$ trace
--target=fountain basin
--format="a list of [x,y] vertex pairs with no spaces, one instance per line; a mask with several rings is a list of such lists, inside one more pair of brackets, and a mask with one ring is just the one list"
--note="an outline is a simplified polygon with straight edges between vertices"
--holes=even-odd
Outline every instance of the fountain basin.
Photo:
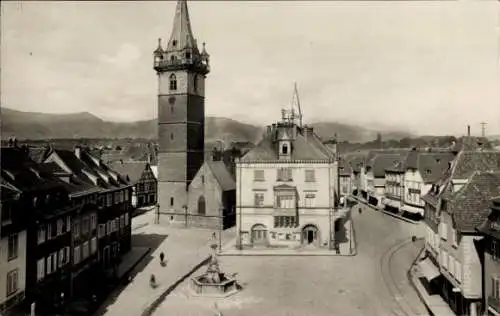
[[194,296],[219,297],[227,297],[236,293],[239,291],[239,287],[235,279],[224,274],[220,272],[220,282],[216,283],[209,282],[205,274],[191,279],[191,291]]

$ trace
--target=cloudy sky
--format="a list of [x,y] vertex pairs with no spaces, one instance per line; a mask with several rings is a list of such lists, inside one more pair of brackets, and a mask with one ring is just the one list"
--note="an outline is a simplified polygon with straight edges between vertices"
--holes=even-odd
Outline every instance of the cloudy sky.
[[[401,127],[420,133],[463,133],[469,123],[474,134],[480,133],[480,122],[486,121],[488,133],[500,134],[500,6],[498,1],[407,2],[262,1],[258,2],[230,1],[191,1],[189,5],[192,27],[199,44],[204,41],[211,56],[211,68],[206,87],[206,114],[228,117],[252,123],[269,123],[280,115],[280,108],[290,104],[294,80],[298,84],[305,121],[332,120],[342,122]],[[104,119],[116,121],[130,121],[156,117],[156,75],[152,68],[152,53],[159,37],[169,38],[176,1],[160,2],[4,2],[2,6],[1,81],[2,105],[18,110],[57,113],[88,111]]]

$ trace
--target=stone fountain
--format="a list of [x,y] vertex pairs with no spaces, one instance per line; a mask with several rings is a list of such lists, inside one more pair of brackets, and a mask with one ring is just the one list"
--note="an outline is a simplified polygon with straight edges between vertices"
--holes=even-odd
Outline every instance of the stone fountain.
[[208,264],[206,272],[199,276],[191,278],[191,290],[193,294],[197,296],[218,297],[226,297],[237,293],[241,288],[234,277],[224,274],[220,269],[219,263],[216,256],[215,251],[217,248],[217,244],[211,245],[212,252]]

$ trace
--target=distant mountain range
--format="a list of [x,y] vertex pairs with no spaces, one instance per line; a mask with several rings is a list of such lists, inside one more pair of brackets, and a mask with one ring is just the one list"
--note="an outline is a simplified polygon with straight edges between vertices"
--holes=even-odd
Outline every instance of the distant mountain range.
[[[90,113],[86,112],[70,114],[53,114],[18,111],[6,108],[0,109],[1,117],[1,123],[2,139],[7,139],[14,134],[19,140],[26,139],[38,140],[43,139],[94,138],[115,138],[119,139],[130,138],[140,138],[155,139],[157,135],[156,119],[150,120],[124,123],[105,121]],[[255,142],[259,140],[265,130],[265,126],[257,126],[240,122],[232,119],[220,117],[207,117],[205,122],[206,136],[206,142],[212,142],[218,139],[226,141],[248,141]],[[325,139],[333,137],[336,132],[342,140],[353,142],[363,142],[375,140],[379,131],[359,126],[334,122],[320,122],[311,124],[319,135]],[[414,136],[404,131],[386,131],[380,131],[383,139],[398,139]]]

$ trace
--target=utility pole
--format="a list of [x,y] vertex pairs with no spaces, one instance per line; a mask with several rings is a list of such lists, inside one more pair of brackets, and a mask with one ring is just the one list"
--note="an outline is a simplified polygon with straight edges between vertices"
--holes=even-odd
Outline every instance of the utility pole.
[[486,133],[486,127],[487,123],[485,122],[481,122],[480,125],[481,123],[482,137],[485,137]]

